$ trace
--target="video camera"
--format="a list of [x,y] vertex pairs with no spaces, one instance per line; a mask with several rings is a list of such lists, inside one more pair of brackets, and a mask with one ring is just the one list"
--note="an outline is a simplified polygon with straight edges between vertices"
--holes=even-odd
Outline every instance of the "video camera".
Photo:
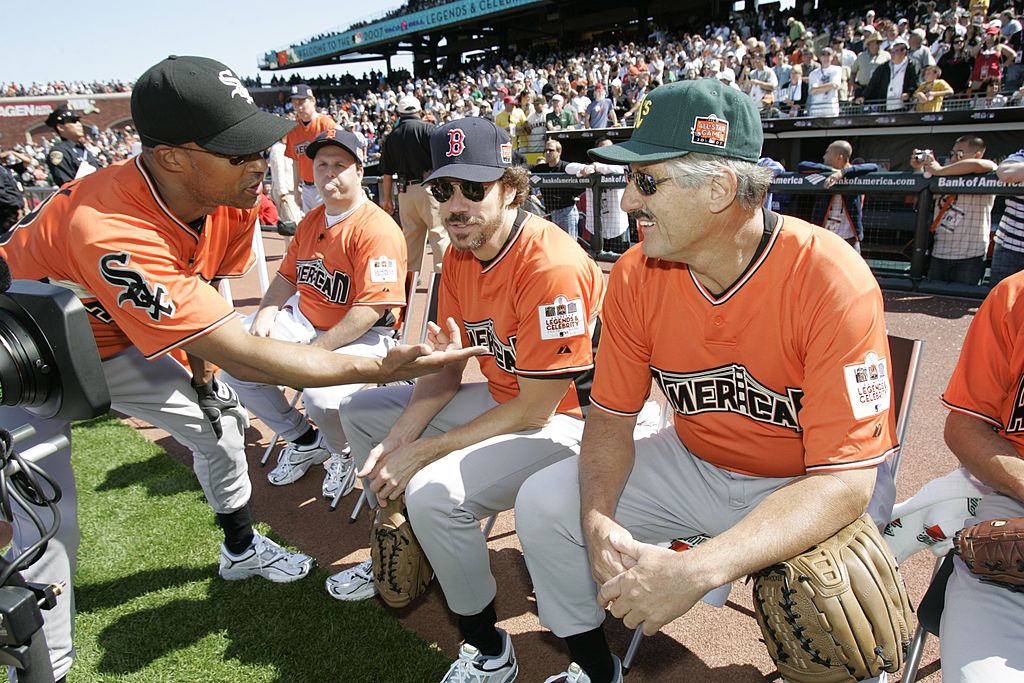
[[[0,405],[20,407],[41,418],[86,419],[104,414],[110,407],[110,396],[85,308],[69,289],[32,281],[12,282],[8,264],[0,257]],[[64,586],[58,584],[44,585],[25,582],[19,572],[40,559],[59,528],[60,517],[57,505],[62,495],[59,486],[35,462],[71,445],[62,433],[17,454],[14,446],[36,435],[31,423],[8,430],[0,428],[0,516],[0,545],[11,541],[13,514],[12,499],[35,525],[40,539],[11,560],[0,558],[0,665],[15,667],[18,683],[53,683],[54,677],[44,633],[42,610],[52,609]],[[52,517],[52,526],[47,528],[31,506],[48,508]]]

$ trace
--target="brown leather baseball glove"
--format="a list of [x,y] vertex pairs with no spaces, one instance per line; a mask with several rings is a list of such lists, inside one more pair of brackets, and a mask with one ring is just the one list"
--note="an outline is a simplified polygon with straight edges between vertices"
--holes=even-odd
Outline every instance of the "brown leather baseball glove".
[[1024,519],[1019,518],[989,520],[963,529],[955,534],[953,542],[955,553],[960,556],[968,568],[984,582],[996,584],[1017,592],[1024,592]]
[[865,680],[901,668],[912,633],[912,612],[906,592],[890,551],[870,518],[865,514],[830,538],[789,560],[761,571],[753,577],[753,603],[764,641],[782,676],[792,683],[836,683]]
[[400,608],[408,605],[427,589],[433,577],[433,572],[428,559],[414,535],[408,519],[403,497],[390,503],[387,508],[378,508],[375,515],[370,541],[373,580],[382,600],[391,607]]

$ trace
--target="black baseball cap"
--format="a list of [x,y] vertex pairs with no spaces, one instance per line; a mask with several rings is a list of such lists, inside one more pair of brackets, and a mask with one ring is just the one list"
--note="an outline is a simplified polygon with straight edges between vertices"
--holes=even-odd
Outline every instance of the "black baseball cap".
[[591,149],[587,152],[592,158],[617,164],[648,163],[664,161],[695,152],[716,155],[755,163],[759,160],[763,141],[763,133],[759,112],[749,96],[716,80],[701,79],[675,82],[657,87],[647,95],[637,113],[631,139],[618,144]]
[[442,178],[481,182],[491,182],[500,179],[507,168],[512,167],[513,155],[512,145],[507,133],[488,119],[471,117],[457,120],[439,127],[431,133],[430,143],[433,171],[427,178],[427,182]]
[[80,116],[66,106],[61,105],[51,112],[45,121],[45,125],[55,129],[57,125],[70,122],[76,122],[80,120]]
[[325,146],[338,146],[349,152],[359,164],[363,164],[361,145],[357,136],[351,132],[340,129],[333,129],[321,133],[311,142],[306,147],[305,154],[309,159],[314,159],[318,151]]
[[193,141],[208,151],[229,155],[245,155],[263,151],[279,140],[296,124],[283,118],[260,110],[235,73],[223,63],[205,57],[172,55],[147,70],[134,85],[131,97],[131,113],[143,144],[149,148],[160,144],[179,145]]

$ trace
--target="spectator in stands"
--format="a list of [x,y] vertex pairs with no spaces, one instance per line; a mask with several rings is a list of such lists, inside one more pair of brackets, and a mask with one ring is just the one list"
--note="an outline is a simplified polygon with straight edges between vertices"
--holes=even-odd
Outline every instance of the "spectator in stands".
[[497,113],[494,119],[495,124],[505,130],[518,148],[518,139],[519,132],[527,120],[527,115],[525,111],[517,105],[515,98],[509,96],[505,96],[502,101],[504,107],[501,112]]
[[[812,222],[835,233],[844,239],[859,252],[864,238],[863,215],[864,195],[850,195],[837,193],[830,195],[817,195],[812,213]],[[798,164],[798,172],[806,174],[824,174],[824,188],[830,188],[846,178],[858,177],[870,173],[879,171],[878,164],[871,163],[851,164],[852,146],[847,140],[836,140],[829,145],[823,157],[823,163],[803,161]]]
[[573,112],[564,106],[564,97],[560,94],[555,94],[551,99],[552,110],[546,117],[546,125],[548,130],[559,130],[575,128],[577,121]]
[[12,172],[0,164],[0,232],[5,232],[22,217],[25,207],[25,202],[22,185]]
[[1009,90],[1015,90],[1024,84],[1024,64],[1022,64],[1022,58],[1024,51],[1024,32],[1021,21],[1017,19],[1011,7],[1000,14],[1000,18],[1002,22],[1001,35],[1006,39],[1007,43],[1015,52],[1015,57],[1006,65],[1004,81],[1005,87]]
[[931,43],[930,51],[936,64],[948,52],[952,49],[952,44],[956,37],[955,27],[949,26],[943,30],[941,37],[937,40]]
[[881,64],[887,63],[890,59],[890,54],[880,48],[881,36],[876,32],[872,32],[864,41],[865,50],[859,54],[851,70],[851,75],[855,82],[855,94],[861,103],[865,98],[861,94],[868,86],[875,71]]
[[787,20],[787,24],[789,28],[789,36],[791,40],[795,41],[802,37],[806,33],[806,29],[803,23],[791,15]]
[[585,83],[581,83],[575,87],[575,93],[570,103],[576,114],[578,119],[582,122],[585,113],[592,100],[586,94],[587,87]]
[[1004,107],[1008,102],[1007,97],[1000,92],[1001,82],[996,77],[988,77],[979,84],[980,95],[976,96],[972,103],[973,109],[985,109]]
[[847,48],[846,37],[842,34],[837,34],[831,39],[831,46],[835,54],[839,61],[839,65],[852,71],[857,56],[855,52]]
[[606,96],[605,87],[601,82],[594,86],[594,98],[584,113],[584,127],[590,129],[601,129],[619,125],[614,109],[614,102]]
[[[629,225],[629,218],[621,208],[621,203],[624,188],[604,188],[601,194],[600,206],[597,206],[592,188],[585,191],[586,217],[586,229],[590,234],[594,234],[597,220],[595,214],[599,215],[600,223],[600,236],[605,240],[617,239],[627,232]],[[627,169],[623,166],[598,162],[591,162],[586,164],[571,163],[566,166],[566,173],[580,177],[587,177],[594,174],[607,175],[622,175]],[[601,138],[594,147],[605,147],[613,144],[609,138]]]
[[[516,150],[524,152],[529,151],[530,130],[527,123],[529,115],[532,111],[532,103],[535,95],[531,89],[527,88],[519,91],[517,102],[510,119],[510,128],[514,125],[515,137],[513,141]],[[521,112],[521,118],[516,112]]]
[[[1007,196],[1005,208],[995,235],[995,243],[992,259],[989,285],[994,287],[1003,279],[1024,269],[1024,198],[1020,195]],[[1017,185],[1024,183],[1024,148],[1007,157],[996,170],[997,176],[1002,182]]]
[[811,71],[808,78],[807,112],[809,116],[834,117],[839,115],[839,91],[842,86],[842,68],[833,64],[834,50],[830,47],[825,47],[821,50],[819,67]]
[[923,74],[926,68],[936,63],[936,62],[925,42],[925,30],[922,28],[917,28],[908,33],[908,58],[914,62],[917,68],[918,74]]
[[1003,64],[1004,60],[1011,63],[1016,59],[1016,52],[1006,43],[1006,39],[1000,35],[1000,27],[993,25],[986,30],[983,42],[974,48],[969,50],[967,54],[975,56],[971,76],[971,91],[982,91],[982,81],[989,78],[994,78],[1001,81]]
[[276,227],[279,223],[279,214],[275,204],[271,197],[272,184],[270,180],[265,180],[262,187],[262,192],[259,199],[258,212],[258,218],[260,226],[267,226]]
[[803,84],[802,71],[802,66],[798,64],[792,65],[790,76],[790,85],[783,91],[782,102],[783,110],[790,117],[794,117],[799,116],[806,101],[808,96],[807,89]]
[[[555,188],[541,187],[541,194],[545,211],[550,214],[550,220],[574,237],[578,237],[578,226],[580,217],[576,204],[576,200],[580,193],[564,188]],[[533,173],[566,173],[567,162],[561,158],[562,146],[558,140],[550,139],[545,142],[543,160],[532,168]]]
[[942,71],[938,65],[933,65],[926,68],[924,72],[924,79],[915,91],[913,97],[916,112],[936,112],[941,111],[944,97],[953,95],[954,91],[948,82],[940,78]]
[[754,100],[755,104],[761,111],[763,116],[773,109],[775,101],[775,92],[778,88],[779,82],[776,73],[771,69],[767,68],[763,52],[755,51],[751,56],[751,69],[746,73],[743,84],[743,90]]
[[973,61],[965,50],[965,38],[961,36],[956,36],[951,43],[951,49],[944,53],[938,61],[938,66],[942,69],[943,77],[950,85],[956,94],[966,93],[969,87]]
[[547,129],[547,100],[543,95],[535,94],[532,105],[533,109],[525,124],[526,129],[528,133],[528,143],[527,148],[529,152],[534,153],[544,151],[545,133]]
[[[972,285],[980,284],[985,270],[984,259],[987,252],[991,227],[991,211],[995,199],[995,195],[960,194],[939,196],[936,200],[931,230],[934,238],[928,275],[929,279]],[[938,163],[930,150],[915,150],[910,162],[911,166],[933,176],[956,176],[993,172],[997,166],[995,162],[983,158],[986,147],[981,137],[966,135],[957,139],[950,153],[949,163],[944,166]]]
[[885,101],[885,111],[900,111],[904,109],[917,87],[919,79],[916,64],[908,58],[908,43],[902,39],[897,39],[890,48],[890,60],[876,68],[868,87],[864,89],[862,97],[858,98],[858,103],[880,101]]

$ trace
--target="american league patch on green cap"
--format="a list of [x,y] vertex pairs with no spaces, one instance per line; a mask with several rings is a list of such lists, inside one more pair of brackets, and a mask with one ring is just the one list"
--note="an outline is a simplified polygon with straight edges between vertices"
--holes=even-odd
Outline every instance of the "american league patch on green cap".
[[738,159],[756,163],[762,154],[763,134],[759,113],[750,97],[712,78],[677,82],[660,86],[649,93],[638,110],[631,139],[615,145],[592,149],[588,152],[592,158],[617,164],[648,163],[663,161],[696,152]]

